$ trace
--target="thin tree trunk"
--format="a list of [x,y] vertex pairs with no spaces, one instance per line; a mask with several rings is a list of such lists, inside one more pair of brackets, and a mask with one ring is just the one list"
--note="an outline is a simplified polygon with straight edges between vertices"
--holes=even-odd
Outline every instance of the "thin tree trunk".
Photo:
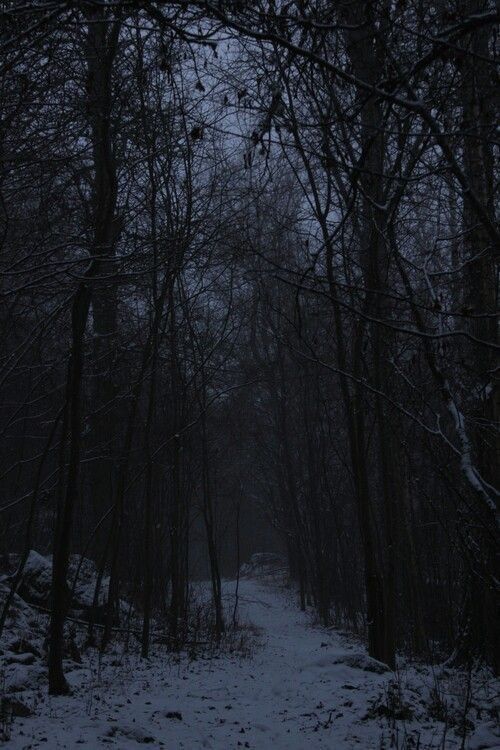
[[215,632],[216,642],[220,642],[225,626],[222,603],[222,595],[220,569],[219,565],[214,514],[209,466],[208,441],[206,418],[206,386],[203,379],[202,387],[203,391],[202,397],[203,401],[201,422],[202,426],[202,452],[203,494],[202,505],[206,534],[211,576],[213,600],[215,613]]
[[74,298],[72,308],[72,350],[68,370],[66,397],[68,413],[69,447],[69,459],[65,495],[62,506],[58,508],[53,549],[52,598],[49,638],[49,692],[53,695],[67,694],[69,689],[63,670],[64,624],[68,606],[67,577],[74,510],[78,501],[82,426],[81,413],[81,397],[84,360],[84,338],[91,297],[89,287],[84,283],[80,283]]

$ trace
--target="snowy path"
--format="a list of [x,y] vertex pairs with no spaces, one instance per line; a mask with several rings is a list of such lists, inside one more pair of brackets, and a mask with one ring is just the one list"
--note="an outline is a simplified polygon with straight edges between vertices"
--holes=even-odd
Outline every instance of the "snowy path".
[[[145,743],[170,750],[205,748],[221,750],[248,748],[255,750],[300,750],[391,747],[381,740],[388,737],[388,721],[384,718],[364,719],[368,703],[382,693],[391,675],[371,673],[345,663],[342,659],[353,662],[362,649],[342,636],[311,627],[306,616],[297,611],[287,594],[263,582],[244,579],[241,583],[241,610],[243,618],[262,629],[261,644],[251,658],[238,658],[225,655],[215,659],[189,661],[183,657],[178,664],[159,655],[146,664],[135,657],[118,666],[104,668],[96,685],[81,669],[72,673],[75,694],[70,698],[49,699],[42,696],[34,717],[17,721],[9,748],[70,748],[81,746],[92,749],[113,746],[126,750]],[[235,584],[227,584],[228,596]],[[404,747],[401,734],[398,747]],[[460,747],[453,742],[445,747]]]

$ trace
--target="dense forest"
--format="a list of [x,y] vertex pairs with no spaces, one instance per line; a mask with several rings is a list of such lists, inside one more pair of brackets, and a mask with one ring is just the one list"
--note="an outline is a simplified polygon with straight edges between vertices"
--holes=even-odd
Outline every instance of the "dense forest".
[[[498,593],[499,397],[498,383],[498,262],[500,232],[495,214],[498,185],[498,6],[487,0],[254,0],[78,0],[5,0],[0,3],[0,552],[3,573],[0,634],[10,633],[11,613],[39,556],[50,562],[50,588],[36,606],[45,613],[48,687],[53,696],[69,692],[65,664],[71,621],[88,648],[105,654],[128,627],[131,611],[139,633],[134,645],[146,659],[159,629],[168,653],[180,653],[191,638],[193,618],[203,619],[203,637],[221,646],[238,625],[237,609],[224,606],[223,580],[239,578],[241,566],[254,553],[274,553],[288,571],[297,610],[310,612],[320,627],[345,630],[365,641],[370,657],[394,669],[399,657],[460,668],[480,663],[499,673]],[[72,597],[85,564],[94,565],[91,599],[84,614],[72,618]],[[210,604],[201,614],[193,583],[209,580]]]

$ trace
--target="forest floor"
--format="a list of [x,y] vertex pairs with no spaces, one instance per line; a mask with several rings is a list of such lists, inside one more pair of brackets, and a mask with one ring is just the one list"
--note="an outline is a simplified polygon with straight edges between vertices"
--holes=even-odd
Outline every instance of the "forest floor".
[[[368,657],[360,643],[349,636],[313,625],[308,615],[298,612],[290,591],[269,579],[243,579],[240,583],[240,619],[251,626],[244,629],[247,653],[231,653],[171,656],[159,651],[148,660],[115,651],[100,664],[88,652],[81,667],[73,669],[68,676],[74,693],[71,697],[49,698],[43,685],[24,692],[22,698],[32,704],[32,716],[14,719],[7,746],[13,750],[24,748],[102,748],[112,746],[125,750],[143,744],[174,750],[203,748],[225,750],[248,748],[255,750],[343,750],[349,748],[470,748],[500,748],[500,736],[494,723],[496,683],[482,673],[465,676],[456,671],[404,665],[396,674]],[[228,581],[225,594],[230,608],[235,584]]]

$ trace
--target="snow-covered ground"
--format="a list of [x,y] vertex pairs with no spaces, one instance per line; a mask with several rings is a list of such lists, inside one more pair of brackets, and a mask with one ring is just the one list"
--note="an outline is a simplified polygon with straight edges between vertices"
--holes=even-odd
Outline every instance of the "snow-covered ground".
[[[230,654],[192,659],[187,654],[176,657],[159,651],[148,661],[118,653],[107,657],[99,668],[96,656],[87,656],[88,662],[68,674],[74,691],[71,697],[49,698],[44,683],[20,694],[33,708],[33,716],[15,719],[7,746],[13,750],[24,748],[97,748],[113,746],[124,750],[146,744],[171,750],[205,748],[223,750],[250,748],[257,750],[341,750],[348,748],[500,748],[500,738],[493,721],[495,682],[480,684],[481,676],[473,677],[473,698],[467,702],[467,686],[457,673],[442,673],[437,681],[430,668],[406,668],[397,676],[366,656],[360,643],[332,630],[326,631],[311,625],[308,616],[299,612],[288,591],[270,580],[246,578],[240,582],[240,619],[258,628],[249,656]],[[464,745],[456,729],[467,720],[469,733]],[[230,606],[234,583],[226,584],[226,598]]]

